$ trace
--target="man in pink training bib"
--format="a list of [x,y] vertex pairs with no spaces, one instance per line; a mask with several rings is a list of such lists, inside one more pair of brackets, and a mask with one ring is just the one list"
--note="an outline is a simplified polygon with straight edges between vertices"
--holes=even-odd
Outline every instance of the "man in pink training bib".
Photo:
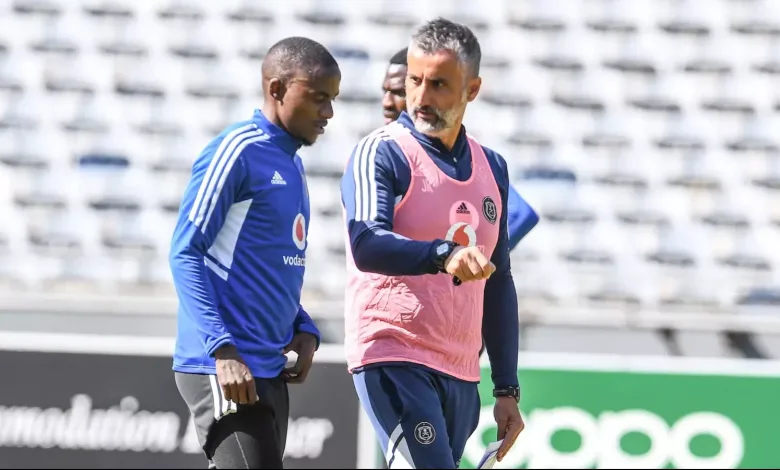
[[480,89],[479,66],[481,55],[479,43],[469,28],[440,18],[426,23],[414,34],[407,56],[408,69],[405,81],[407,108],[396,120],[369,134],[355,146],[342,180],[342,197],[350,244],[347,254],[348,281],[345,316],[347,361],[361,402],[375,428],[390,468],[457,468],[467,440],[478,424],[480,409],[478,386],[480,378],[479,355],[483,339],[490,359],[499,439],[505,439],[497,455],[502,460],[524,427],[519,410],[517,367],[519,332],[516,294],[510,268],[506,212],[509,182],[506,160],[468,135],[462,123],[467,103],[475,99]]

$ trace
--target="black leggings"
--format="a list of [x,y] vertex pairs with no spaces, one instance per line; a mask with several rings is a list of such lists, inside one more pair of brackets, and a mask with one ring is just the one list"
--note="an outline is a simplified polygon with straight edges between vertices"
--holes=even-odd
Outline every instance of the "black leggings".
[[285,433],[281,434],[271,409],[261,405],[241,408],[239,412],[225,416],[215,423],[210,432],[207,452],[211,457],[212,468],[221,469],[283,469],[282,458],[284,450],[284,434],[286,434],[286,422],[284,423]]
[[281,469],[286,442],[289,412],[289,399],[286,382],[282,378],[262,379],[255,379],[257,393],[259,400],[253,405],[238,405],[225,401],[220,387],[215,376],[180,373],[176,372],[175,376],[177,387],[192,413],[199,441],[209,462],[209,468],[226,469]]

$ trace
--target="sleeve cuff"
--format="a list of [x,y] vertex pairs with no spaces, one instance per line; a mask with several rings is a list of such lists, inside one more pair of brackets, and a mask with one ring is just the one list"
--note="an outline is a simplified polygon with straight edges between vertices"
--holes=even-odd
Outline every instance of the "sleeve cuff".
[[307,333],[312,335],[316,337],[317,343],[317,350],[319,348],[321,341],[320,333],[317,328],[313,324],[309,323],[303,323],[297,327],[297,332],[302,333]]
[[503,374],[494,376],[493,379],[494,388],[519,387],[519,382],[516,369],[514,374]]
[[219,337],[207,344],[207,354],[209,357],[213,357],[216,350],[226,345],[233,344],[232,337],[229,333]]

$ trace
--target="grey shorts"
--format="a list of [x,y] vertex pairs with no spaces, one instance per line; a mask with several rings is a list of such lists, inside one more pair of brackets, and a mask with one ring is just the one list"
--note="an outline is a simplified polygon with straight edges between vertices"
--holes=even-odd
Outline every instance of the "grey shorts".
[[175,380],[180,393],[192,414],[199,442],[209,463],[230,460],[257,460],[246,464],[251,468],[280,468],[286,443],[289,414],[289,396],[286,382],[282,378],[264,379],[254,379],[259,400],[254,405],[240,405],[224,399],[221,388],[215,375],[192,374],[175,372]]

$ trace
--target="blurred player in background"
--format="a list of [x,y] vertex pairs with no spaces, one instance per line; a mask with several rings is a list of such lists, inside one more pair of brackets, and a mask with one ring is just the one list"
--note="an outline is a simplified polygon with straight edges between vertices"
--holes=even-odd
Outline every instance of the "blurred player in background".
[[405,82],[407,70],[407,56],[408,48],[404,48],[391,57],[382,85],[383,94],[382,105],[385,125],[395,121],[406,108],[406,101]]
[[[385,124],[395,121],[406,108],[406,99],[405,82],[407,70],[407,56],[408,48],[404,48],[396,53],[390,60],[382,85],[383,93],[382,105]],[[539,221],[538,216],[510,183],[509,188],[507,215],[509,235],[509,250],[513,250],[517,245],[531,230]]]
[[[289,413],[287,384],[304,382],[319,344],[319,331],[299,303],[304,275],[309,199],[303,165],[296,151],[303,145],[313,145],[333,115],[332,101],[339,92],[340,70],[334,58],[321,44],[306,38],[292,37],[280,41],[269,49],[262,65],[264,104],[249,120],[231,125],[207,145],[193,165],[192,176],[185,192],[173,238],[170,261],[179,300],[178,331],[173,368],[180,393],[193,415],[199,440],[212,468],[282,468]],[[299,354],[295,367],[285,368],[289,351]]]
[[385,453],[389,468],[457,468],[466,442],[478,424],[480,409],[478,386],[480,379],[479,353],[483,335],[492,370],[498,438],[504,440],[497,457],[503,459],[524,426],[520,413],[517,368],[519,333],[516,291],[510,269],[507,213],[509,178],[505,159],[468,136],[462,123],[467,103],[475,99],[480,89],[479,66],[481,55],[478,40],[467,27],[438,18],[422,26],[413,37],[408,53],[405,85],[407,109],[397,119],[363,138],[354,149],[342,180],[342,195],[349,238],[345,345],[348,362],[361,403],[371,419]]

